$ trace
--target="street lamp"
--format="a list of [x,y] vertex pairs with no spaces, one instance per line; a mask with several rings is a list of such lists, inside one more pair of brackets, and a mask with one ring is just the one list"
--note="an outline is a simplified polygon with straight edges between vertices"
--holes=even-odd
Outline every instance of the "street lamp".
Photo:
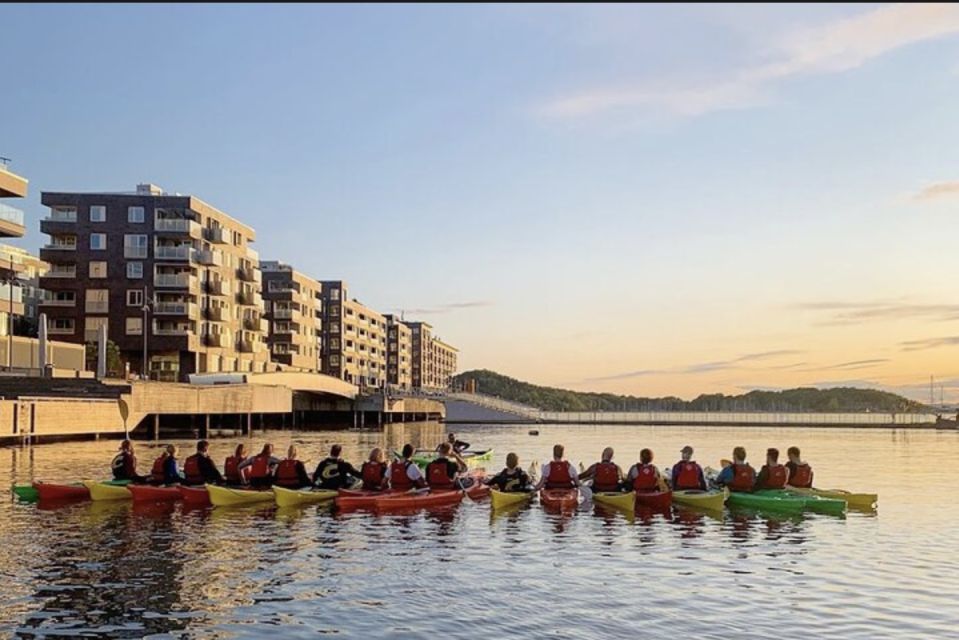
[[148,291],[146,286],[143,287],[143,304],[142,308],[143,314],[142,330],[143,338],[143,350],[142,363],[141,378],[145,380],[149,380],[148,362],[148,336],[149,332],[148,315],[150,311],[150,306],[154,303],[148,296]]

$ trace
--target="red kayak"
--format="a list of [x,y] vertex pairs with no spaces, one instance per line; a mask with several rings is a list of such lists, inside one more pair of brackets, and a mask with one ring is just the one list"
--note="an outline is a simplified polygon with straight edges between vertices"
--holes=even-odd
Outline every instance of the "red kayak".
[[461,490],[440,490],[434,491],[424,490],[420,492],[406,492],[377,498],[374,502],[374,509],[382,511],[394,511],[454,505],[458,504],[463,500],[465,493]]
[[672,491],[662,491],[636,492],[636,502],[637,506],[644,506],[651,509],[660,510],[668,509],[672,503]]
[[167,486],[135,485],[131,484],[126,487],[131,493],[134,502],[164,502],[180,500],[181,494],[177,486]]
[[403,491],[393,490],[376,491],[362,490],[340,489],[338,495],[335,499],[336,506],[341,509],[350,509],[373,508],[377,499],[408,492]]
[[543,506],[549,508],[567,510],[574,509],[578,506],[579,500],[579,489],[542,489],[540,492],[540,500]]
[[195,486],[194,487],[179,485],[176,488],[185,504],[192,506],[212,506],[207,489],[205,485]]
[[49,501],[62,500],[75,500],[90,499],[90,493],[88,488],[81,484],[57,484],[41,482],[36,482],[32,485],[37,491],[39,500]]

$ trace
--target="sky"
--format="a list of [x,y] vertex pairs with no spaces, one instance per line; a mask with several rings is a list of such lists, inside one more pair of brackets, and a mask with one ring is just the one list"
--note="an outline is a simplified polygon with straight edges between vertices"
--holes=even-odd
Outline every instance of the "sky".
[[685,5],[223,6],[1,5],[3,71],[0,75],[0,151],[30,183],[24,248],[39,248],[40,191],[131,190],[142,181],[199,197],[255,228],[261,259],[279,259],[318,279],[346,279],[354,297],[377,309],[429,321],[443,339],[460,347],[460,369],[487,368],[539,384],[650,396],[833,385],[877,387],[928,400],[930,375],[948,400],[959,401],[959,252],[955,246],[959,191],[959,5]]

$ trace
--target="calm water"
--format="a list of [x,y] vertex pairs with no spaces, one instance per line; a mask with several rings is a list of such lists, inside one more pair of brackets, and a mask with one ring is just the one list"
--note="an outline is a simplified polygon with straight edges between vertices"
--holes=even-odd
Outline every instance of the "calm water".
[[[735,513],[717,517],[686,511],[635,519],[589,507],[568,517],[544,513],[537,505],[495,517],[486,502],[409,516],[334,513],[322,506],[295,510],[142,508],[126,503],[82,503],[50,510],[4,501],[0,507],[0,570],[3,580],[0,634],[5,637],[215,638],[313,637],[322,632],[346,637],[414,637],[434,633],[449,637],[539,637],[592,638],[672,636],[688,633],[704,638],[799,635],[844,638],[959,637],[959,534],[956,530],[959,434],[942,432],[655,428],[617,427],[540,427],[540,437],[527,436],[527,427],[489,427],[458,430],[474,446],[494,446],[497,467],[511,449],[525,462],[547,459],[553,442],[566,442],[570,460],[589,463],[607,443],[615,447],[620,464],[632,463],[643,445],[653,447],[661,464],[673,462],[683,444],[694,444],[699,461],[713,465],[739,443],[756,459],[766,446],[800,445],[816,470],[818,485],[880,492],[880,508],[873,514],[851,513],[845,518],[814,515],[794,519]],[[116,441],[0,449],[1,474],[7,482],[104,476]],[[444,433],[436,427],[379,434],[350,433],[268,434],[279,448],[298,442],[301,456],[315,464],[333,441],[342,442],[350,459],[359,460],[373,445],[435,442]],[[214,441],[215,458],[223,459],[235,441]],[[152,447],[139,445],[142,467],[154,457]]]

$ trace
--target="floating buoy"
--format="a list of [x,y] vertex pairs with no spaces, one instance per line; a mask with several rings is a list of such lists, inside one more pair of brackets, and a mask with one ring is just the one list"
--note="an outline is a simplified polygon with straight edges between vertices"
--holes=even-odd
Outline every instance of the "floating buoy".
[[537,430],[531,430],[527,433],[532,436],[537,436],[539,435],[539,431]]

